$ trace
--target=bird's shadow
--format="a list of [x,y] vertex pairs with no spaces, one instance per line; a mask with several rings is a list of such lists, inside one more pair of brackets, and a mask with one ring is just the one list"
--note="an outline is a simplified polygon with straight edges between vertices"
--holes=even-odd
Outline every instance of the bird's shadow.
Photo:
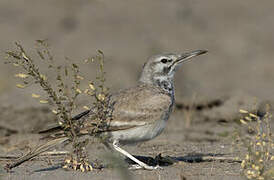
[[35,170],[32,172],[39,172],[52,171],[62,168],[62,165],[58,164],[60,165],[57,165],[45,168]]
[[[224,157],[225,154],[217,153],[193,153],[192,154],[188,154],[184,156],[163,156],[160,154],[153,158],[154,157],[144,156],[134,156],[134,157],[143,162],[151,166],[157,166],[155,165],[164,166],[170,166],[174,164],[179,162],[194,163],[208,162],[215,161],[215,159],[218,159],[218,157]],[[132,159],[127,158],[124,160],[131,165],[136,163],[131,160]],[[228,162],[234,162],[234,160],[229,161],[229,159],[228,158]],[[220,159],[220,161],[226,161],[221,159]]]
[[[142,156],[134,155],[134,157],[143,162],[151,166],[157,166],[155,165],[164,166],[170,166],[176,163],[180,162],[193,163],[197,163],[206,162],[215,161],[215,158],[222,157],[224,157],[225,154],[217,153],[191,153],[193,154],[188,154],[184,156],[163,156],[160,154],[159,154],[153,158],[154,157],[146,156]],[[62,168],[62,165],[57,165],[51,167],[35,170],[34,172],[54,171],[55,170]],[[136,164],[135,162],[128,158],[125,158],[125,162],[126,162],[130,165]],[[231,160],[227,162],[235,162],[235,160]]]

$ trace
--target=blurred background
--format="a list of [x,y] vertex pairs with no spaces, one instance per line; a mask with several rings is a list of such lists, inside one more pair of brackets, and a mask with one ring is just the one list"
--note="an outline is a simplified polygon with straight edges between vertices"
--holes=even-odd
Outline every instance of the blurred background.
[[[82,60],[87,57],[94,55],[98,48],[105,53],[107,62],[105,67],[107,74],[108,83],[112,91],[135,85],[140,73],[143,64],[149,56],[159,53],[168,52],[185,52],[198,49],[207,49],[209,53],[199,57],[194,61],[183,66],[176,75],[175,83],[177,99],[193,97],[193,93],[200,97],[210,98],[242,92],[261,99],[274,99],[273,86],[274,73],[273,68],[274,44],[273,1],[260,2],[255,0],[243,1],[234,0],[226,1],[213,0],[209,1],[187,0],[174,0],[170,1],[160,0],[154,0],[150,1],[142,0],[128,2],[120,0],[113,1],[101,0],[49,0],[45,1],[29,0],[0,0],[0,45],[1,55],[6,50],[12,49],[15,41],[21,42],[27,50],[33,51],[35,40],[40,39],[47,39],[51,45],[52,53],[58,61],[63,61],[65,56],[75,60]],[[15,89],[14,67],[8,66],[1,63],[0,68],[0,95],[11,92]],[[92,76],[94,71],[91,67],[81,69]]]
[[[2,57],[4,57],[4,52],[14,48],[14,42],[19,41],[31,53],[35,53],[34,45],[36,39],[47,39],[51,46],[52,53],[57,61],[61,62],[67,57],[81,63],[83,59],[95,54],[98,48],[105,53],[106,61],[107,83],[112,91],[136,85],[143,64],[149,56],[159,53],[168,52],[180,53],[198,49],[207,49],[209,53],[199,57],[190,63],[186,64],[177,72],[175,82],[177,100],[191,99],[193,94],[204,99],[210,99],[223,96],[232,96],[240,92],[259,99],[270,100],[274,98],[273,88],[274,70],[273,72],[274,39],[273,8],[274,2],[270,1],[259,2],[255,0],[243,1],[232,0],[228,1],[222,1],[174,0],[170,1],[160,0],[147,1],[143,0],[128,2],[118,0],[114,1],[98,0],[60,0],[56,1],[52,0],[43,1],[29,0],[0,0],[0,32],[1,36],[0,47]],[[15,68],[1,63],[0,68],[0,95],[8,97],[2,102],[12,102],[12,96],[19,96],[21,91],[15,88],[16,79],[14,78]],[[95,75],[96,66],[84,66],[81,71],[92,80]]]

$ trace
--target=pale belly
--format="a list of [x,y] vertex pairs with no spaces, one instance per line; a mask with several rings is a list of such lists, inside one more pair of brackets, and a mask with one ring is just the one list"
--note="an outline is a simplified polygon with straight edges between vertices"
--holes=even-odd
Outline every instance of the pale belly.
[[126,130],[114,131],[109,134],[110,135],[112,140],[118,140],[120,144],[134,144],[139,142],[151,140],[152,139],[159,135],[164,129],[166,125],[167,121],[165,120],[159,120],[154,123],[148,125],[144,125],[142,126],[129,129]]

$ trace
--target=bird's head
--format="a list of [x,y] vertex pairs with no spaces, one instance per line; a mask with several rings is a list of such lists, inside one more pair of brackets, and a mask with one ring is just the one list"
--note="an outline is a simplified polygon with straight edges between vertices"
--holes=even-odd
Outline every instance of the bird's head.
[[148,61],[144,64],[143,70],[140,78],[139,81],[143,83],[153,84],[158,83],[162,81],[167,81],[171,83],[172,83],[174,76],[175,72],[182,63],[187,62],[193,57],[203,54],[204,54],[208,51],[205,50],[198,50],[187,53],[179,54],[161,54],[150,57]]

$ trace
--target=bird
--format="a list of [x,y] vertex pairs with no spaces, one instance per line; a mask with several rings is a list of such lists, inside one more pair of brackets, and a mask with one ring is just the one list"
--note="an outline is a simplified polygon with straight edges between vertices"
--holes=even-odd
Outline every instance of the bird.
[[[111,118],[106,131],[100,132],[100,136],[108,137],[104,143],[109,148],[115,150],[136,163],[131,169],[140,169],[153,170],[162,168],[159,165],[151,166],[139,160],[121,147],[121,146],[135,144],[153,139],[160,134],[166,126],[174,105],[175,100],[174,79],[175,72],[182,64],[191,60],[191,58],[207,53],[207,50],[197,50],[185,53],[165,53],[151,56],[144,65],[140,77],[136,86],[113,93],[110,97],[110,104],[112,104],[112,109]],[[91,109],[78,114],[71,119],[75,121],[88,117],[95,112]],[[61,125],[42,131],[42,133],[46,133],[62,129]],[[62,137],[54,141],[59,143],[66,141],[67,137]],[[80,131],[83,134],[88,134],[87,128]],[[32,156],[30,156],[20,159],[26,159]],[[51,143],[50,148],[53,143]]]

